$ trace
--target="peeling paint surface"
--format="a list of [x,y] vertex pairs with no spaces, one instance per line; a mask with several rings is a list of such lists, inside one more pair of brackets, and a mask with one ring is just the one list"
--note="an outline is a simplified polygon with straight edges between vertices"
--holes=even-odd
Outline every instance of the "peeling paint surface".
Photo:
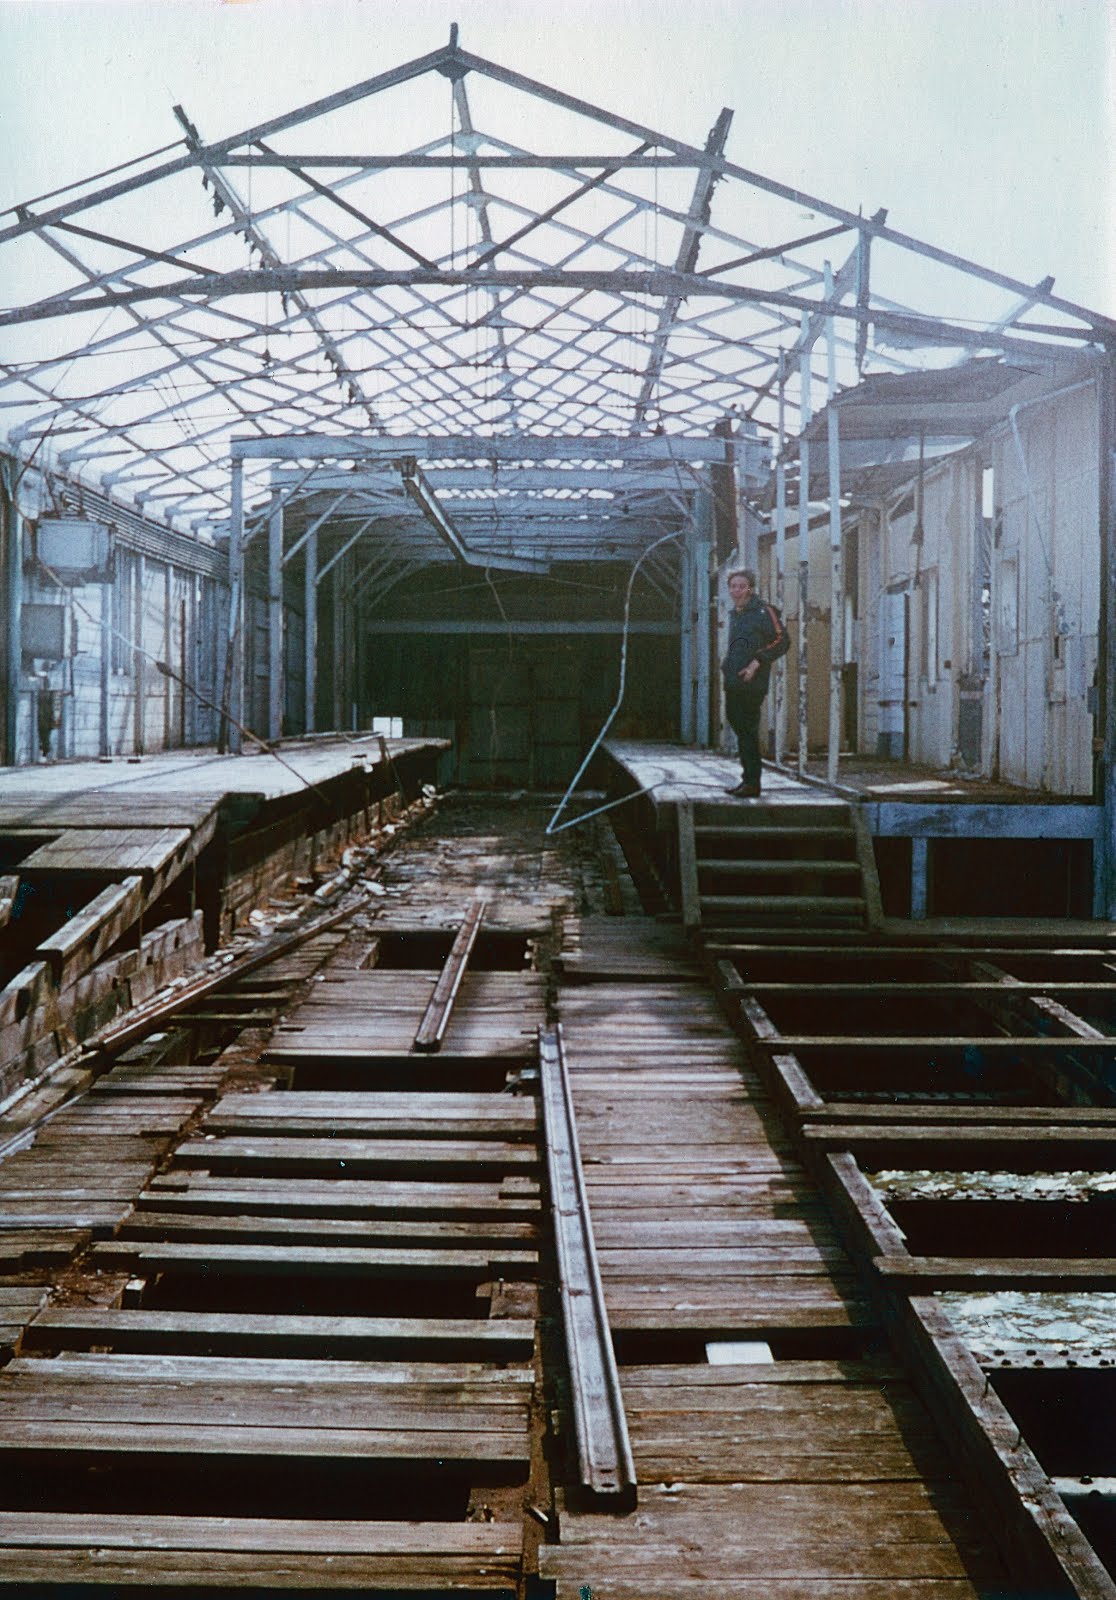
[[1049,1293],[1002,1291],[988,1294],[945,1292],[935,1296],[978,1361],[985,1367],[1071,1366],[1116,1368],[1116,1293]]
[[913,1171],[895,1169],[877,1172],[870,1177],[871,1185],[885,1202],[925,1200],[1014,1200],[1086,1202],[1095,1196],[1116,1195],[1116,1173],[1083,1171],[1020,1173],[983,1171],[948,1172],[927,1170]]

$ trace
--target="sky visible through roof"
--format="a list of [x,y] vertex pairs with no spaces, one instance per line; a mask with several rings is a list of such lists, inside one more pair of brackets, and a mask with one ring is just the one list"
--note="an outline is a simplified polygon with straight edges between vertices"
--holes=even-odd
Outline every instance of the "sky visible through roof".
[[[854,213],[888,207],[888,225],[1032,284],[1052,274],[1056,294],[1103,312],[1112,310],[1111,12],[1101,0],[919,0],[899,8],[867,0],[750,0],[543,6],[487,0],[424,0],[408,8],[373,0],[242,0],[236,4],[0,0],[0,49],[13,66],[0,89],[0,209],[37,197],[152,150],[182,156],[182,113],[208,144],[445,46],[457,21],[462,50],[700,148],[724,105],[736,112],[724,152],[729,160]],[[664,313],[650,295],[477,289],[312,291],[304,302],[256,293],[185,304],[160,324],[164,303],[79,314],[4,329],[4,358],[38,382],[30,425],[41,431],[55,395],[71,403],[48,440],[61,465],[98,467],[165,514],[213,511],[230,428],[438,433],[518,426],[548,432],[707,431],[728,408],[759,404],[762,425],[772,428],[771,362],[798,332],[794,294],[820,296],[822,254],[844,261],[851,236],[808,244],[831,214],[724,177],[712,189],[713,224],[688,270],[724,272],[747,250],[808,236],[792,261],[747,258],[746,284],[793,299],[764,311],[689,295]],[[231,173],[244,204],[249,227],[235,232],[200,166],[4,246],[5,303],[76,291],[89,275],[137,294],[166,283],[183,257],[190,272],[230,273],[301,261],[328,268],[463,266],[523,222],[527,244],[496,255],[495,268],[612,271],[682,263],[694,172],[655,169],[591,183],[569,204],[577,173],[399,170],[355,177],[256,163]],[[455,104],[455,83],[436,71],[280,135],[278,153],[443,151],[467,119],[514,150],[631,152],[632,135],[585,119],[481,72],[466,76],[469,105]],[[903,366],[912,342],[885,320],[898,307],[983,326],[1007,314],[1004,291],[877,240],[872,249],[872,294],[883,315],[866,356],[874,370]],[[841,382],[855,381],[867,351],[844,324]],[[164,253],[122,276],[116,239]],[[8,379],[0,425],[25,420]],[[332,182],[287,212],[294,184]],[[645,375],[665,325],[671,333],[650,388]]]
[[171,106],[180,102],[210,140],[443,45],[456,19],[464,48],[696,144],[701,142],[723,104],[736,111],[727,153],[739,163],[865,214],[887,205],[893,225],[1030,282],[1054,274],[1057,292],[1103,312],[1116,313],[1116,228],[1114,127],[1116,9],[1106,0],[611,0],[544,5],[530,0],[243,0],[235,4],[190,0],[0,0],[0,207],[21,201],[179,137]]

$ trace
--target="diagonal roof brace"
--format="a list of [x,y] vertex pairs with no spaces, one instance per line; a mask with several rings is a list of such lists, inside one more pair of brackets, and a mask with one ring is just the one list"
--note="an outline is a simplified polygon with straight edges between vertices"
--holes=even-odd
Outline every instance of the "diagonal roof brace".
[[466,545],[440,503],[435,492],[423,474],[415,458],[405,458],[399,465],[404,488],[449,549],[457,561],[470,566],[544,575],[549,572],[550,564],[547,560],[490,554],[476,551]]
[[[631,432],[638,433],[644,425],[659,382],[670,335],[684,296],[671,294],[663,301],[649,359],[634,411]],[[711,196],[719,174],[710,166],[701,171],[698,176],[676,262],[676,271],[692,277],[695,272],[703,232],[710,219]],[[721,112],[707,139],[705,154],[712,156],[722,156],[734,113],[727,106]]]

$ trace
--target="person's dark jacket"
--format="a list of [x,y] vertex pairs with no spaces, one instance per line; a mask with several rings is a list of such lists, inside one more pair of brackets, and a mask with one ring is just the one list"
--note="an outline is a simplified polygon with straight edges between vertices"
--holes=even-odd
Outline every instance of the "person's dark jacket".
[[[721,666],[726,689],[740,689],[762,698],[767,691],[772,661],[780,655],[779,643],[783,634],[783,625],[759,597],[754,594],[740,611],[735,609],[730,613],[728,647]],[[759,661],[759,670],[746,685],[738,674],[754,660]]]

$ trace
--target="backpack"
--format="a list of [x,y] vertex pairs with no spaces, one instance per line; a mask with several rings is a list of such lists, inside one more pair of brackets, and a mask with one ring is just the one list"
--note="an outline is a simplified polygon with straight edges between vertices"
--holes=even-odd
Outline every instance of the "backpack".
[[763,659],[767,662],[773,662],[787,655],[791,648],[792,642],[789,632],[778,611],[775,607],[765,602],[765,607],[775,630],[774,639],[763,649]]

